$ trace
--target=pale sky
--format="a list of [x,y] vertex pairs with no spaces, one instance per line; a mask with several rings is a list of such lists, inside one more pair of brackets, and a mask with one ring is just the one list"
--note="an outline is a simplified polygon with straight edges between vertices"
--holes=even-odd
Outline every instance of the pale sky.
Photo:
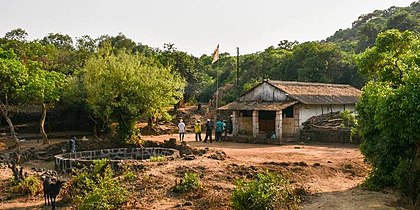
[[104,34],[114,36],[121,32],[138,43],[140,42],[149,46],[163,48],[163,43],[173,43],[177,49],[198,56],[205,54],[210,55],[219,43],[221,52],[227,52],[232,55],[236,55],[236,47],[240,48],[240,54],[246,54],[262,51],[272,45],[276,46],[281,40],[296,40],[300,42],[325,39],[339,29],[349,28],[353,22],[362,14],[370,13],[377,9],[383,10],[393,6],[408,6],[416,0],[210,0],[206,1],[200,0],[96,0],[0,0],[0,38],[6,33],[16,28],[23,28],[28,32],[30,40],[44,37],[49,33],[57,33],[68,34],[73,38],[87,35],[96,38]]

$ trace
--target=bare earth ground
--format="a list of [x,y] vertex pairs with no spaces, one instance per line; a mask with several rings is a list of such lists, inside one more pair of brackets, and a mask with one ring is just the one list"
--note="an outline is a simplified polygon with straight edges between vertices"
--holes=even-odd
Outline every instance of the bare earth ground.
[[[227,142],[207,143],[195,142],[193,134],[186,134],[186,141],[190,146],[198,148],[210,148],[204,156],[196,156],[196,160],[188,160],[178,159],[173,161],[157,162],[145,162],[146,169],[138,172],[137,181],[128,185],[135,192],[125,209],[229,209],[229,198],[236,178],[246,177],[250,178],[257,173],[267,169],[281,173],[289,177],[295,187],[303,189],[311,195],[304,196],[301,206],[305,209],[396,209],[392,206],[396,201],[397,195],[391,192],[372,192],[363,190],[356,186],[364,180],[370,168],[363,161],[363,157],[356,145],[340,144],[283,145],[264,145]],[[9,169],[4,168],[0,170],[1,185],[0,190],[0,209],[42,209],[43,199],[40,195],[30,198],[17,198],[5,201],[4,197],[6,188],[3,183],[10,179],[11,173]],[[186,171],[193,171],[200,174],[204,188],[195,194],[179,195],[171,193],[170,189],[182,176]],[[177,138],[176,134],[171,135],[151,136],[144,136],[143,139],[162,141],[171,138]],[[30,161],[25,166],[31,166],[53,168],[52,163],[46,163],[42,161]],[[208,157],[218,151],[224,151],[228,157],[224,160],[217,160]],[[24,147],[35,147],[41,144],[31,142],[23,142]],[[52,143],[68,140],[53,140]],[[61,207],[60,209],[71,209],[71,207]]]

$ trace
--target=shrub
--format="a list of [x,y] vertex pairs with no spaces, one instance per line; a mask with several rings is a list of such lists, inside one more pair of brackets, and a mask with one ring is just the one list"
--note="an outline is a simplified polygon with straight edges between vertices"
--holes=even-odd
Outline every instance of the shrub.
[[289,181],[279,175],[267,172],[259,173],[255,179],[247,182],[243,179],[236,181],[235,186],[236,186],[232,194],[231,201],[231,205],[233,209],[242,210],[257,210],[280,209],[297,209],[298,207],[299,198],[295,195],[292,189],[289,185]]
[[151,156],[149,159],[150,162],[162,162],[166,160],[166,158],[165,157],[160,155],[161,156]]
[[88,169],[83,169],[77,172],[72,181],[72,185],[70,191],[70,195],[73,201],[76,205],[78,209],[119,209],[128,199],[128,191],[116,178],[114,172],[108,164],[106,159],[95,161],[93,165]]
[[33,176],[27,176],[29,177],[25,177],[21,182],[16,182],[12,189],[13,192],[23,195],[28,195],[32,196],[37,195],[40,191],[41,187],[41,183],[38,178],[37,178]]
[[343,110],[345,111],[340,112],[340,116],[343,120],[342,124],[339,126],[344,127],[352,127],[356,125],[357,123],[357,121],[355,117],[355,114],[348,110]]
[[123,173],[122,176],[125,181],[127,181],[131,182],[136,180],[137,176],[130,168],[126,168]]
[[185,173],[183,178],[180,182],[175,184],[176,185],[172,187],[172,191],[176,193],[183,193],[192,191],[201,188],[201,184],[199,175],[196,173],[192,172],[189,172]]

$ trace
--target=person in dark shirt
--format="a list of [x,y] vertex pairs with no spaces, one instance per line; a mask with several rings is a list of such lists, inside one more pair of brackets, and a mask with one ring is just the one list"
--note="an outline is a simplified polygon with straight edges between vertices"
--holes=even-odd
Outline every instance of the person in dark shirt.
[[205,124],[206,128],[206,135],[204,141],[204,143],[207,143],[207,139],[211,140],[210,141],[211,144],[212,142],[212,136],[213,124],[210,119],[207,119],[206,126]]

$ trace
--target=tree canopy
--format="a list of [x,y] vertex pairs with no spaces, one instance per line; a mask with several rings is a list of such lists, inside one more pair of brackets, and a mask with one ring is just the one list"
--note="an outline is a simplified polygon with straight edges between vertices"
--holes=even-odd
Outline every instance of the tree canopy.
[[141,117],[149,117],[166,113],[168,107],[175,104],[182,98],[183,90],[185,83],[178,73],[171,72],[170,68],[159,67],[154,60],[147,58],[140,54],[132,54],[122,51],[115,53],[108,50],[103,50],[96,56],[88,60],[84,68],[83,77],[83,83],[86,89],[88,106],[92,109],[96,116],[108,123],[118,122],[119,140],[123,142],[132,135],[135,120]]
[[420,206],[420,136],[419,132],[420,128],[420,39],[412,33],[407,31],[390,30],[379,34],[374,47],[367,50],[357,58],[362,73],[366,74],[371,79],[362,90],[361,102],[357,104],[357,111],[359,115],[359,127],[364,141],[361,145],[361,150],[368,162],[374,167],[366,183],[369,188],[377,189],[387,186],[396,186],[415,203]]

